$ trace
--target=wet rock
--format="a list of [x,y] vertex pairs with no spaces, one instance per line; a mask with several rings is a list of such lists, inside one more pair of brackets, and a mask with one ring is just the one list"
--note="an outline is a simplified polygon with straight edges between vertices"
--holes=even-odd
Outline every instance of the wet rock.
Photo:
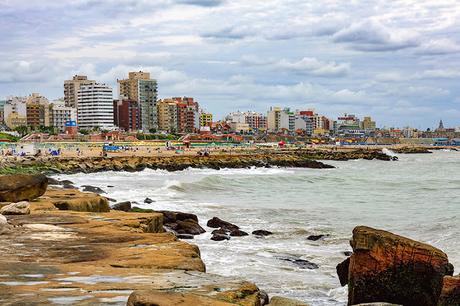
[[260,304],[261,306],[268,305],[269,303],[269,297],[268,295],[264,290],[260,290]]
[[237,230],[233,230],[230,232],[230,236],[235,237],[239,237],[246,236],[250,235],[248,233],[238,229]]
[[[178,234],[184,234],[199,235],[206,232],[195,220],[191,219],[189,219],[182,221],[178,220],[173,228]],[[167,227],[171,224],[166,224]]]
[[226,234],[216,233],[211,237],[211,240],[216,241],[230,240],[230,236]]
[[354,253],[351,251],[344,251],[343,254],[348,257],[349,257]]
[[59,180],[49,177],[47,178],[48,182],[48,185],[62,185],[62,184]]
[[443,286],[442,290],[441,295],[438,302],[438,306],[460,306],[460,275],[455,276],[445,276],[443,280]]
[[190,219],[193,220],[198,223],[198,217],[194,214],[181,212],[173,211],[157,211],[163,214],[164,218],[164,223],[174,223],[178,221],[182,221]]
[[309,306],[309,305],[303,302],[297,300],[281,297],[276,296],[272,297],[268,306]]
[[117,200],[109,197],[104,197],[110,202],[117,202]]
[[0,213],[0,214],[5,215],[26,215],[30,214],[30,206],[29,202],[23,201],[22,202],[14,203],[8,205],[1,208]]
[[311,235],[307,237],[307,240],[313,241],[317,241],[329,236],[329,235],[320,234],[318,235]]
[[336,266],[336,269],[339,279],[341,285],[344,286],[348,284],[348,278],[349,270],[350,258],[347,258],[347,259],[340,263]]
[[188,234],[177,234],[176,237],[180,239],[185,239],[189,240],[190,239],[194,239],[194,235]]
[[353,254],[350,259],[348,284],[350,305],[373,302],[385,302],[406,305],[436,305],[442,290],[443,279],[450,269],[447,256],[444,252],[429,245],[384,231],[362,226],[354,228],[352,242]]
[[446,273],[447,276],[453,276],[454,272],[454,266],[450,263],[448,263],[448,269]]
[[45,193],[48,185],[48,180],[46,176],[42,175],[7,175],[5,176],[0,176],[0,202],[12,202],[29,201],[41,196]]
[[131,202],[127,201],[123,202],[121,202],[116,204],[111,207],[112,210],[124,211],[127,212],[131,211]]
[[253,235],[260,236],[268,236],[273,234],[272,232],[265,230],[256,230],[252,232]]
[[208,220],[207,225],[208,227],[215,228],[221,228],[230,230],[234,230],[239,229],[239,227],[229,222],[225,221],[224,221],[217,217],[213,217],[212,219]]
[[98,194],[105,194],[106,192],[100,188],[98,187],[87,185],[82,185],[84,193],[85,192],[92,192]]
[[144,201],[144,203],[149,204],[154,203],[152,202],[156,202],[155,201],[149,198],[146,198]]
[[281,257],[276,257],[281,260],[290,262],[294,264],[301,269],[318,269],[319,267],[318,265],[314,263],[307,260],[306,260],[291,256],[279,256]]

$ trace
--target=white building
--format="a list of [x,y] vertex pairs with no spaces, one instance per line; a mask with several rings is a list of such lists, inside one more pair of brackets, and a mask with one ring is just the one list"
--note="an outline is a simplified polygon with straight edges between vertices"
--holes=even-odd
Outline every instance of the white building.
[[284,130],[293,131],[295,130],[295,114],[288,109],[289,108],[282,109],[279,107],[271,107],[267,115],[267,127],[269,132],[281,132],[284,128]]
[[64,101],[61,101],[57,100],[59,101],[54,101],[52,102],[51,111],[51,117],[52,125],[57,128],[62,132],[65,131],[66,124],[70,121],[72,121],[76,122],[77,118],[77,112],[76,108],[70,107],[65,106]]
[[99,128],[104,129],[111,129],[114,127],[113,122],[113,89],[104,84],[94,83],[96,84],[82,85],[78,91],[78,113],[77,115],[79,127],[85,129]]

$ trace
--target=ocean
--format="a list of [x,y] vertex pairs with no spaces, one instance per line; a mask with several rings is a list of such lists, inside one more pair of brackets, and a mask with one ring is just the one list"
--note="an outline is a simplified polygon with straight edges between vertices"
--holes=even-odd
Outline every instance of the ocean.
[[[119,201],[136,201],[135,206],[160,210],[174,210],[196,214],[207,232],[191,241],[199,246],[208,272],[222,275],[239,277],[254,282],[271,296],[278,295],[294,298],[316,305],[346,305],[348,288],[340,286],[335,270],[337,264],[345,259],[344,251],[352,251],[349,242],[353,228],[358,225],[365,225],[386,230],[434,245],[448,254],[451,263],[460,269],[460,229],[458,225],[460,212],[460,152],[438,151],[432,154],[398,155],[399,161],[390,162],[361,160],[347,161],[324,161],[337,167],[332,169],[270,168],[207,170],[203,169],[193,169],[177,172],[147,169],[141,172],[108,172],[88,174],[58,175],[58,179],[69,179],[79,186],[87,184],[99,187],[107,192],[107,196]],[[261,229],[272,231],[273,235],[261,239],[251,235],[244,237],[233,237],[228,241],[216,242],[210,240],[212,229],[206,227],[206,221],[215,216],[233,223],[248,233]],[[309,269],[297,263],[299,258],[319,265],[319,269]],[[323,239],[311,242],[306,237],[319,234],[327,236]],[[145,197],[155,200],[152,204],[143,204]]]

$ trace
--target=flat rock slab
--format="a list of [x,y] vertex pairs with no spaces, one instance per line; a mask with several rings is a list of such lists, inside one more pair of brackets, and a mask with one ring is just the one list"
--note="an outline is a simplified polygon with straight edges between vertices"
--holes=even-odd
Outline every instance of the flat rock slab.
[[[0,305],[41,305],[54,303],[59,304],[86,305],[126,305],[128,297],[133,290],[142,290],[174,287],[176,277],[159,277],[166,271],[175,270],[204,271],[205,267],[200,257],[199,249],[195,246],[178,240],[172,234],[154,231],[162,230],[162,214],[155,213],[145,214],[119,212],[101,213],[89,213],[66,211],[35,211],[32,215],[6,216],[10,224],[14,226],[13,230],[2,235],[0,247]],[[182,275],[176,279],[183,279]]]

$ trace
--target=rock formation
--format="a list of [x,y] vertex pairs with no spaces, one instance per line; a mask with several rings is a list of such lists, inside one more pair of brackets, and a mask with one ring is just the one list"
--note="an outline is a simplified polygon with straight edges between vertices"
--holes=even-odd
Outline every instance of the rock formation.
[[[452,272],[452,268],[445,253],[429,245],[384,231],[362,226],[354,228],[351,244],[354,254],[349,258],[348,275],[348,282],[349,294],[348,301],[349,305],[373,302],[385,302],[406,305],[436,305],[441,294],[444,276]],[[348,263],[344,262],[337,268],[341,282],[345,284],[345,270]]]
[[23,202],[13,203],[5,206],[0,209],[0,214],[5,215],[26,215],[30,214],[30,204],[25,201],[21,201]]
[[46,176],[42,175],[8,175],[4,176],[0,176],[0,202],[12,202],[29,201],[34,199],[44,194],[47,188],[48,184],[48,180]]

